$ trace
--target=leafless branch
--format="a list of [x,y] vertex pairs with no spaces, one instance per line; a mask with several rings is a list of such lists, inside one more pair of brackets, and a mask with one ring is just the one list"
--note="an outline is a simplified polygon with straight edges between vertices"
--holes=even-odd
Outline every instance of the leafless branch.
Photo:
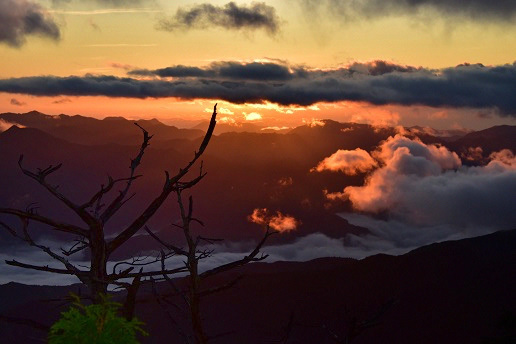
[[75,240],[75,244],[70,247],[69,249],[65,249],[61,248],[61,250],[62,254],[66,256],[70,256],[83,250],[89,247],[90,243],[86,241],[87,239],[83,237]]
[[24,156],[20,155],[18,162],[18,164],[23,173],[36,181],[41,185],[46,188],[49,192],[51,194],[58,199],[77,214],[85,223],[91,223],[95,219],[86,210],[73,202],[65,196],[56,190],[58,187],[50,185],[46,180],[47,176],[51,174],[61,168],[62,164],[57,165],[55,166],[51,165],[45,169],[38,168],[36,173],[30,171],[24,168],[22,164]]
[[85,237],[89,235],[89,231],[74,225],[64,223],[60,223],[53,220],[44,216],[42,216],[30,211],[22,211],[17,209],[7,208],[0,208],[0,213],[14,215],[20,218],[24,218],[48,225],[53,228],[50,229],[68,233],[79,235]]
[[9,265],[29,269],[54,273],[60,274],[71,275],[77,275],[78,272],[81,276],[86,276],[90,273],[87,271],[81,271],[77,272],[63,269],[52,268],[47,265],[45,266],[41,266],[23,263],[15,260],[9,260],[11,261],[6,260],[5,263]]
[[16,230],[15,230],[11,227],[5,223],[1,221],[0,222],[0,226],[7,230],[11,235],[17,237],[17,235]]
[[[190,302],[186,296],[185,297],[185,293],[180,290],[172,279],[165,273],[162,274],[167,283],[182,297],[182,298],[185,303],[190,307]],[[161,263],[161,270],[162,272],[166,271],[165,264],[164,253],[165,252],[161,251],[161,258],[162,256]]]
[[246,264],[250,262],[254,262],[264,260],[269,255],[264,255],[257,257],[263,245],[270,236],[279,232],[272,230],[267,225],[266,231],[262,239],[250,254],[239,260],[222,265],[212,269],[205,271],[198,276],[202,279],[218,274],[222,272],[227,271]]
[[189,254],[187,252],[183,250],[183,249],[171,244],[165,242],[154,233],[146,226],[144,226],[144,228],[150,236],[166,248],[172,251],[178,255],[188,256],[187,255]]
[[150,145],[150,141],[153,136],[149,134],[146,130],[136,123],[133,123],[137,126],[142,130],[143,134],[143,141],[140,148],[138,155],[133,159],[131,159],[130,170],[130,176],[126,180],[126,185],[124,189],[120,191],[118,196],[113,200],[100,216],[103,223],[106,223],[125,203],[125,198],[131,187],[132,183],[138,176],[135,176],[135,172],[137,168],[140,164],[146,149]]
[[215,104],[209,127],[200,146],[198,151],[194,154],[194,158],[190,161],[184,169],[180,169],[178,174],[171,178],[169,178],[167,174],[167,179],[161,194],[152,201],[147,207],[128,227],[115,237],[112,241],[108,243],[108,247],[107,249],[108,255],[132,237],[139,229],[143,227],[146,223],[161,206],[171,192],[177,187],[176,183],[180,181],[189,171],[189,170],[202,154],[205,150],[212,136],[215,127],[217,114],[216,109],[217,104]]

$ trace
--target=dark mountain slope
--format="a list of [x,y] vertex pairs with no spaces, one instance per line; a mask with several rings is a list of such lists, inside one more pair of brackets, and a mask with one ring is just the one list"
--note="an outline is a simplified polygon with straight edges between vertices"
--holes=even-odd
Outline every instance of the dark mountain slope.
[[462,137],[455,141],[446,144],[446,146],[453,150],[462,157],[467,156],[470,148],[480,147],[482,150],[482,154],[483,160],[478,160],[477,163],[485,163],[490,154],[505,149],[509,149],[516,153],[516,126],[502,125],[470,133]]
[[[385,312],[378,319],[378,324],[361,333],[353,343],[361,344],[370,343],[433,343],[483,343],[484,339],[507,339],[506,343],[513,343],[516,328],[509,326],[499,327],[500,321],[514,318],[516,311],[516,250],[516,229],[475,238],[429,245],[399,257],[379,255],[359,261],[349,259],[325,258],[303,263],[285,262],[252,264],[233,274],[243,273],[245,277],[233,288],[206,298],[202,309],[210,335],[229,331],[233,333],[212,342],[217,343],[276,343],[284,334],[291,312],[295,315],[288,343],[334,343],[328,330],[339,336],[345,336],[353,317],[360,321],[372,318],[385,306]],[[143,293],[141,298],[148,301],[138,306],[138,316],[144,320],[151,335],[145,343],[179,343],[179,337],[161,309],[153,302],[151,297]],[[33,316],[34,320],[50,323],[58,316],[58,309],[48,303],[24,301],[3,313],[12,316]],[[34,343],[29,338],[39,334],[24,327],[1,323],[2,339],[10,343]],[[26,288],[34,288],[36,300],[43,287],[14,288],[0,287],[0,297],[19,299],[18,291],[26,296]],[[232,276],[224,275],[211,283],[216,284],[227,280]]]

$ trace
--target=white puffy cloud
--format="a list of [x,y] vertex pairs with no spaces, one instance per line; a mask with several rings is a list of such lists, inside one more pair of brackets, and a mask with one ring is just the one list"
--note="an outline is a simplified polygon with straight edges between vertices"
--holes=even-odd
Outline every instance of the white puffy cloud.
[[[348,237],[353,243],[365,249],[406,250],[439,241],[486,234],[494,231],[513,228],[516,224],[516,213],[513,208],[516,203],[516,159],[511,151],[507,149],[491,154],[488,165],[472,167],[462,166],[460,160],[456,154],[441,146],[427,145],[416,139],[409,139],[400,135],[388,138],[372,155],[379,161],[380,166],[367,177],[363,186],[348,186],[341,192],[327,194],[328,200],[343,199],[349,200],[354,208],[362,214],[340,214],[352,224],[368,228],[371,233],[363,237],[353,236]],[[373,214],[382,214],[381,219]]]
[[355,174],[366,172],[378,166],[377,162],[371,157],[367,151],[358,148],[354,150],[339,150],[330,156],[324,159],[314,168],[310,171],[315,171],[320,172],[325,170],[336,171],[340,171],[348,175],[357,175]]
[[262,118],[261,114],[257,113],[258,112],[253,112],[249,113],[243,112],[243,114],[245,118],[246,121],[258,121],[262,120]]

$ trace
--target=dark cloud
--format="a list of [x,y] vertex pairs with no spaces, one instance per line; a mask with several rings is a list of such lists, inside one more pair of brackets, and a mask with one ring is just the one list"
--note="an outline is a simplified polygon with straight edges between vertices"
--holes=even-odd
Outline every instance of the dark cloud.
[[176,66],[163,68],[154,70],[140,69],[135,69],[128,72],[129,75],[140,76],[148,76],[171,77],[177,78],[194,77],[215,77],[216,75],[215,71],[208,69],[204,69],[197,67],[193,67],[181,65]]
[[290,72],[288,66],[274,63],[265,63],[259,62],[243,63],[228,61],[230,62],[220,62],[214,63],[206,68],[192,67],[180,65],[176,66],[153,70],[134,70],[129,72],[128,75],[143,76],[176,77],[174,78],[193,77],[227,79],[244,80],[271,81],[275,80],[282,81],[293,79],[294,74]]
[[328,10],[331,15],[337,15],[349,20],[359,17],[372,18],[400,14],[407,14],[412,15],[422,13],[426,11],[431,10],[438,12],[442,17],[460,17],[475,20],[485,21],[500,20],[509,22],[516,17],[516,2],[509,0],[464,0],[460,1],[452,0],[365,0],[359,1],[343,0],[301,0],[304,6],[312,15],[314,10],[320,9],[322,7]]
[[60,39],[60,31],[57,25],[51,16],[37,3],[27,0],[0,0],[0,41],[14,47],[19,47],[25,43],[27,35],[35,35],[56,40]]
[[421,105],[436,107],[495,109],[500,115],[516,116],[516,64],[490,67],[478,65],[463,65],[436,71],[421,68],[397,67],[382,68],[381,74],[376,68],[363,72],[352,67],[321,71],[304,68],[289,69],[283,64],[238,64],[234,62],[204,68],[179,66],[152,71],[132,71],[133,74],[176,76],[174,80],[160,79],[145,80],[110,76],[56,77],[50,76],[14,78],[0,80],[0,92],[27,94],[42,96],[96,96],[144,98],[150,97],[159,98],[164,97],[219,99],[234,103],[261,103],[266,101],[283,105],[307,106],[318,102],[363,101],[377,105],[394,104],[410,106]]
[[19,99],[13,98],[11,98],[10,103],[11,105],[20,106],[26,105],[26,103],[18,100]]
[[222,6],[216,6],[208,3],[200,4],[187,8],[179,8],[173,17],[161,19],[157,27],[162,30],[169,31],[196,29],[205,29],[215,27],[219,27],[230,30],[252,30],[263,29],[271,35],[276,34],[279,30],[280,20],[274,7],[269,6],[262,2],[254,2],[249,5],[239,5],[234,2],[230,2]]
[[417,68],[410,66],[405,66],[399,65],[385,61],[380,60],[376,60],[368,63],[353,63],[349,68],[350,70],[364,73],[365,72],[371,75],[381,75],[396,72],[414,72],[418,70]]

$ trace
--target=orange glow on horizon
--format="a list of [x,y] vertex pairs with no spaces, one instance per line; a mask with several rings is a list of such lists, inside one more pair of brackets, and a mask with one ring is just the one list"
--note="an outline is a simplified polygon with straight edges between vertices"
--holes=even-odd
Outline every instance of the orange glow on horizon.
[[219,122],[231,124],[253,123],[260,126],[277,128],[294,127],[327,119],[343,122],[363,123],[378,126],[427,126],[439,129],[460,128],[481,129],[498,124],[514,125],[516,120],[510,117],[502,118],[490,113],[487,109],[484,116],[477,115],[481,110],[441,108],[433,108],[424,106],[374,105],[363,102],[344,101],[331,103],[318,103],[308,106],[284,106],[272,103],[234,104],[225,101],[208,99],[184,100],[173,98],[146,99],[124,98],[113,98],[102,96],[75,96],[43,97],[14,94],[0,93],[0,104],[5,104],[2,112],[24,113],[34,110],[50,115],[82,115],[102,119],[106,117],[119,116],[131,119],[150,119],[155,118],[165,123],[187,128],[209,119],[213,103],[219,103]]

